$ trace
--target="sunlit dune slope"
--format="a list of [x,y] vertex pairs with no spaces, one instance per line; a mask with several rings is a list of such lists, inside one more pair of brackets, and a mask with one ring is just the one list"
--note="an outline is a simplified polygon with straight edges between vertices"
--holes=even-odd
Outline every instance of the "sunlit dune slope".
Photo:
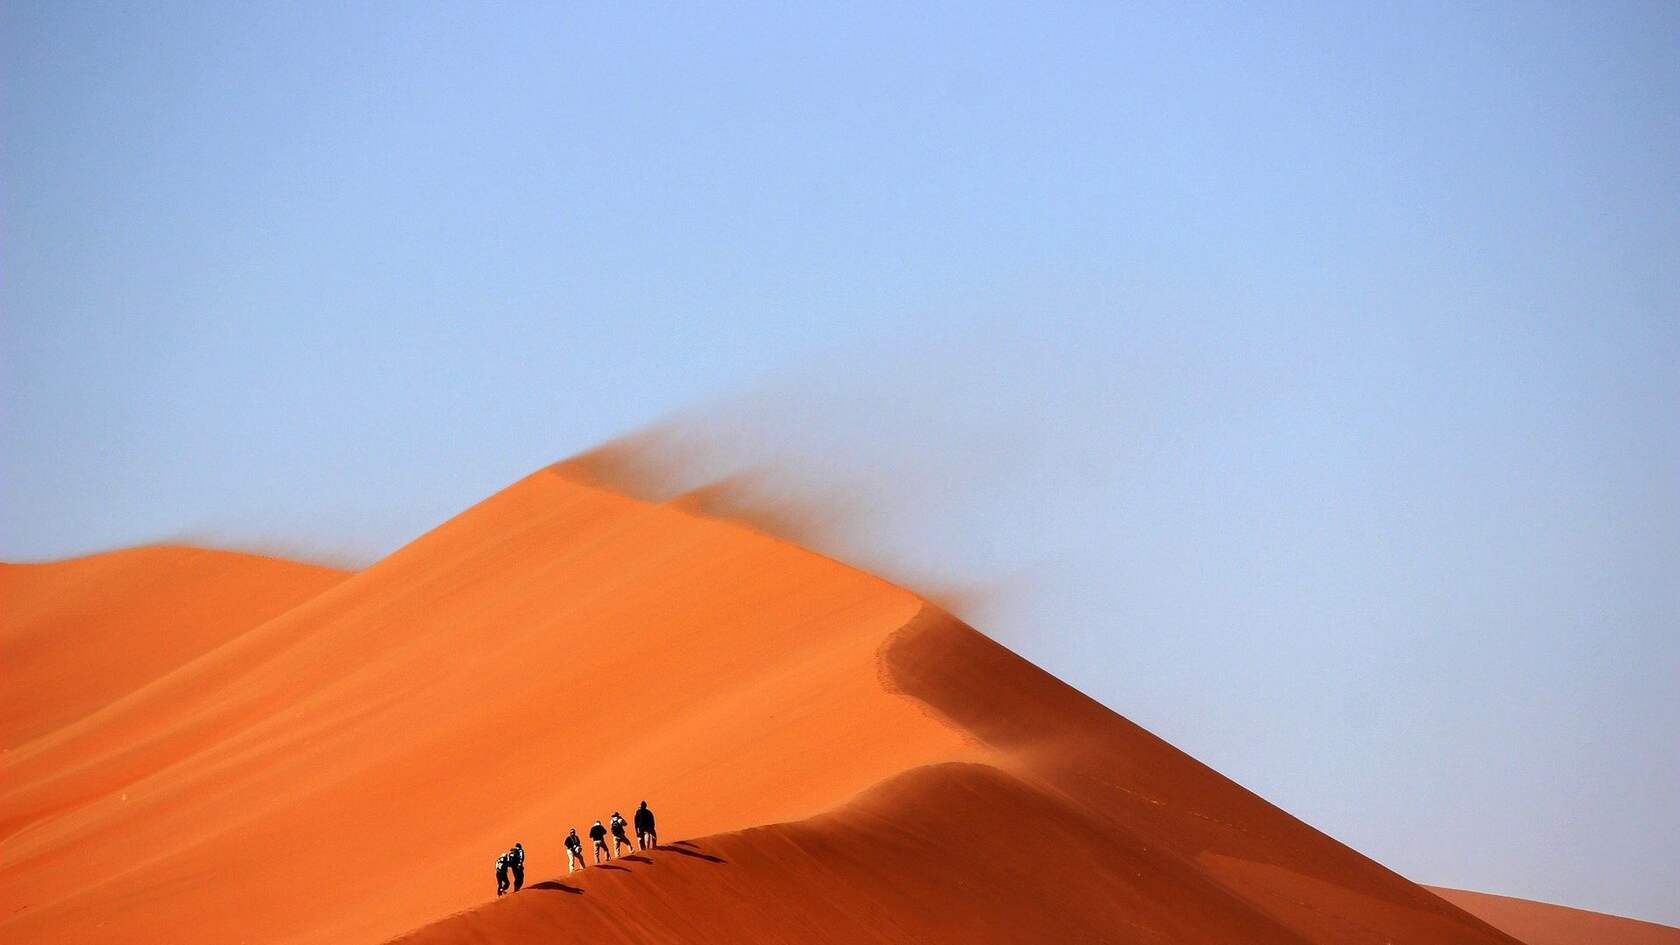
[[0,564],[0,659],[4,659],[5,685],[0,691],[0,747],[13,748],[38,735],[52,731],[132,691],[337,583],[345,573],[328,568],[237,553],[182,547],[144,547],[47,564]]
[[[674,829],[707,833],[809,816],[930,757],[966,758],[974,752],[960,733],[880,685],[876,650],[922,606],[916,598],[877,579],[740,527],[582,486],[548,470],[521,481],[395,554],[107,706],[5,755],[0,783],[0,938],[6,941],[377,942],[488,898],[492,857],[517,839],[531,847],[534,868],[556,857],[563,828],[649,798]],[[137,636],[112,644],[140,650],[149,642]]]
[[[566,466],[529,476],[369,569],[343,578],[78,718],[54,721],[0,762],[0,942],[377,943],[411,932],[419,941],[534,941],[618,928],[631,941],[985,941],[1509,943],[1512,939],[1273,807],[901,589],[743,526],[695,514],[692,502],[649,503],[581,482]],[[647,797],[667,838],[696,837],[698,845],[562,882],[561,836]],[[494,901],[492,858],[518,839],[530,850],[530,890]],[[144,634],[110,635],[119,654],[146,648]]]
[[1680,945],[1680,929],[1663,925],[1551,904],[1469,891],[1429,887],[1435,893],[1530,945]]

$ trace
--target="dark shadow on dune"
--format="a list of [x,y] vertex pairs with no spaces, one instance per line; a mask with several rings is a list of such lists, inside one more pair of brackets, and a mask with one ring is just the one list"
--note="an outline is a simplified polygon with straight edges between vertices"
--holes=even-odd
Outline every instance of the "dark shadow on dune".
[[675,853],[689,857],[701,859],[713,863],[727,863],[725,859],[693,849],[688,849],[694,844],[684,842],[659,848],[665,851]]
[[597,864],[597,868],[605,870],[609,870],[625,872],[630,872],[628,869],[622,866],[611,864]]
[[619,859],[624,862],[630,862],[646,864],[652,864],[651,860],[640,854],[623,856]]
[[581,894],[584,892],[581,888],[564,884],[556,880],[551,880],[533,884],[530,888],[534,890],[540,890],[559,891],[572,894]]

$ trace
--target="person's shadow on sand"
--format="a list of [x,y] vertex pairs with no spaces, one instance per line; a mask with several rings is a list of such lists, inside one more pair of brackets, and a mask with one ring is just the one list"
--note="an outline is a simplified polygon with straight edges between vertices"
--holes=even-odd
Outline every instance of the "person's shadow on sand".
[[[727,863],[725,859],[702,851],[691,841],[679,841],[658,848],[659,851],[668,852],[717,864]],[[555,891],[576,895],[580,895],[586,892],[582,888],[566,884],[556,880],[548,880],[532,884],[529,888],[534,890]],[[621,861],[651,865],[655,862],[645,853],[622,856]],[[610,864],[597,864],[594,868],[625,872],[632,872],[626,866]]]
[[678,841],[676,843],[658,848],[661,850],[704,860],[708,862],[721,864],[728,862],[724,859],[701,851],[690,841]]

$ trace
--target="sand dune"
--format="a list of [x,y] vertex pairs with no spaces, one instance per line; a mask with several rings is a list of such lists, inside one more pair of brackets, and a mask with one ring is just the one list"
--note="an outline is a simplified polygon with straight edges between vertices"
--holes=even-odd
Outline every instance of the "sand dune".
[[1680,945],[1680,929],[1658,924],[1556,905],[1476,892],[1433,887],[1428,887],[1435,893],[1530,945]]
[[[0,942],[377,943],[405,935],[422,942],[497,941],[615,929],[633,941],[985,941],[1511,943],[1514,939],[1278,810],[902,589],[743,526],[702,516],[687,502],[650,503],[585,483],[564,465],[526,478],[363,572],[348,575],[241,557],[250,573],[204,551],[94,558],[11,597],[32,575],[7,571],[6,657],[35,645],[30,681],[49,681],[83,653],[115,667],[95,694],[8,694],[8,749],[0,765]],[[564,879],[561,836],[646,797],[658,811],[664,838],[698,838],[629,863]],[[517,839],[530,850],[530,891],[495,901],[491,860]],[[205,618],[189,638],[153,654],[156,633],[189,604]],[[43,613],[85,614],[53,624]]]
[[243,554],[187,548],[147,547],[42,565],[0,564],[0,601],[4,601],[4,618],[0,625],[0,652],[4,652],[7,683],[0,695],[0,745],[9,749],[68,724],[306,600],[343,579],[343,571]]

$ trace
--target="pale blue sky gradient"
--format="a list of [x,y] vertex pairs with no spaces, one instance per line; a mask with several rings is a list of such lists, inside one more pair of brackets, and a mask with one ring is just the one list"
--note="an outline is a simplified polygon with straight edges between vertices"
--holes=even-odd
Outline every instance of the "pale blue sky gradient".
[[1005,587],[973,615],[983,629],[1305,819],[1414,878],[1680,923],[1680,200],[1680,9],[1670,4],[995,5],[485,6],[10,3],[0,6],[0,557],[41,559],[148,541],[184,539],[351,561],[371,560],[539,465],[678,412],[734,466],[769,460],[795,496],[841,491],[864,510],[830,529],[825,547],[910,580]]

